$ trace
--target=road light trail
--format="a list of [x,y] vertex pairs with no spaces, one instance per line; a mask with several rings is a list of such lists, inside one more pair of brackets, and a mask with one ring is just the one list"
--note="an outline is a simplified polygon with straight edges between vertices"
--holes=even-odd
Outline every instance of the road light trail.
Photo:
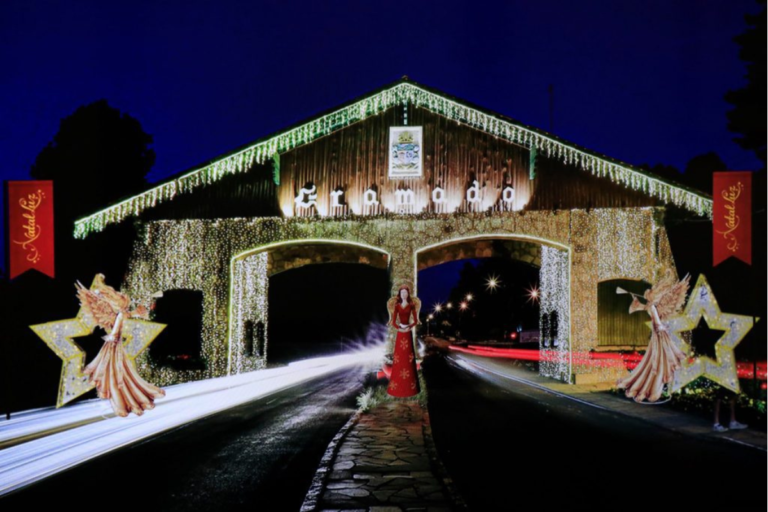
[[140,417],[119,418],[105,413],[104,404],[100,401],[89,402],[71,413],[66,410],[53,411],[45,409],[22,414],[13,431],[27,437],[65,428],[74,424],[78,426],[0,450],[0,495],[6,494],[93,458],[184,424],[277,392],[348,366],[380,362],[382,354],[381,346],[376,348],[351,354],[306,360],[282,368],[253,372],[236,376],[184,384],[168,387],[166,398],[158,402],[155,409]]

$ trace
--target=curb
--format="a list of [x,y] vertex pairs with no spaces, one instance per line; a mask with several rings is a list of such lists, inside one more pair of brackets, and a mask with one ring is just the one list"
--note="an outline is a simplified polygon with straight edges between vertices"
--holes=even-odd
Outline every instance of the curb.
[[317,511],[318,502],[323,493],[327,477],[332,470],[332,464],[336,457],[340,445],[349,432],[358,421],[362,411],[358,409],[334,437],[328,446],[321,460],[310,487],[300,510],[300,512],[313,512]]

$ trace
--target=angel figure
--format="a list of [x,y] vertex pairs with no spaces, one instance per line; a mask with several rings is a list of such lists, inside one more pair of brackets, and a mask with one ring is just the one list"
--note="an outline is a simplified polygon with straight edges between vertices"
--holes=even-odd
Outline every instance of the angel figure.
[[104,343],[98,354],[91,363],[86,366],[83,373],[89,377],[90,383],[96,387],[99,398],[109,399],[116,416],[125,417],[131,412],[139,416],[146,410],[154,409],[154,400],[165,396],[165,391],[143,380],[135,369],[124,348],[122,332],[124,321],[129,318],[148,318],[148,311],[143,305],[131,310],[131,301],[129,297],[104,283],[104,275],[98,273],[91,290],[87,289],[78,281],[76,285],[77,295],[85,314],[89,316],[95,324],[104,329],[108,334],[103,337]]
[[421,302],[418,298],[411,296],[410,287],[404,283],[398,290],[397,295],[389,300],[387,304],[390,315],[390,325],[397,329],[390,380],[387,391],[389,395],[397,397],[410,397],[419,393],[419,388],[412,334],[412,330],[418,323],[418,318]]
[[[645,311],[650,315],[652,323],[651,337],[644,357],[630,375],[618,382],[618,389],[625,389],[626,396],[638,402],[655,402],[660,398],[665,385],[673,381],[675,371],[679,369],[686,357],[685,353],[674,344],[664,323],[665,319],[677,313],[683,306],[689,286],[690,275],[686,275],[682,280],[678,281],[671,269],[667,268],[662,278],[650,289],[645,291],[643,298],[645,302],[640,302],[640,296],[632,293],[633,299],[629,309],[629,314],[639,311]],[[617,294],[631,293],[618,287]]]

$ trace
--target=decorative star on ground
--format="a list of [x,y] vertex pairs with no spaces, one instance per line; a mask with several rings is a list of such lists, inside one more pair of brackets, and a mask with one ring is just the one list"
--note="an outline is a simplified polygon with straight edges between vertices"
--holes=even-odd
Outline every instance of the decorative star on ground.
[[[83,372],[86,354],[73,338],[91,334],[97,326],[81,307],[75,318],[73,318],[29,326],[63,362],[57,402],[57,408],[62,406],[94,388],[87,376]],[[123,328],[124,346],[127,355],[132,363],[148,347],[167,325],[143,320],[126,319]]]
[[[734,349],[754,325],[753,317],[722,312],[703,273],[698,278],[683,312],[666,319],[666,324],[673,342],[686,352],[689,356],[675,375],[672,392],[678,391],[698,377],[703,376],[736,393],[740,392]],[[725,331],[715,344],[715,359],[705,356],[691,357],[692,347],[683,341],[680,333],[695,329],[703,317],[710,329]]]

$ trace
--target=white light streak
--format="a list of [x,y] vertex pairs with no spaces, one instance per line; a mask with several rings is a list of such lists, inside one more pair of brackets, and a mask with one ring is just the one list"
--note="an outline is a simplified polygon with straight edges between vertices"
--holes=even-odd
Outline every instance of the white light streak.
[[285,367],[165,387],[167,395],[156,403],[156,408],[139,417],[121,418],[114,416],[107,400],[91,400],[62,409],[43,409],[22,413],[9,421],[0,421],[0,443],[31,436],[45,436],[0,450],[0,496],[114,450],[187,423],[272,394],[349,366],[379,363],[383,356],[383,345],[375,348],[343,355],[304,360]]

